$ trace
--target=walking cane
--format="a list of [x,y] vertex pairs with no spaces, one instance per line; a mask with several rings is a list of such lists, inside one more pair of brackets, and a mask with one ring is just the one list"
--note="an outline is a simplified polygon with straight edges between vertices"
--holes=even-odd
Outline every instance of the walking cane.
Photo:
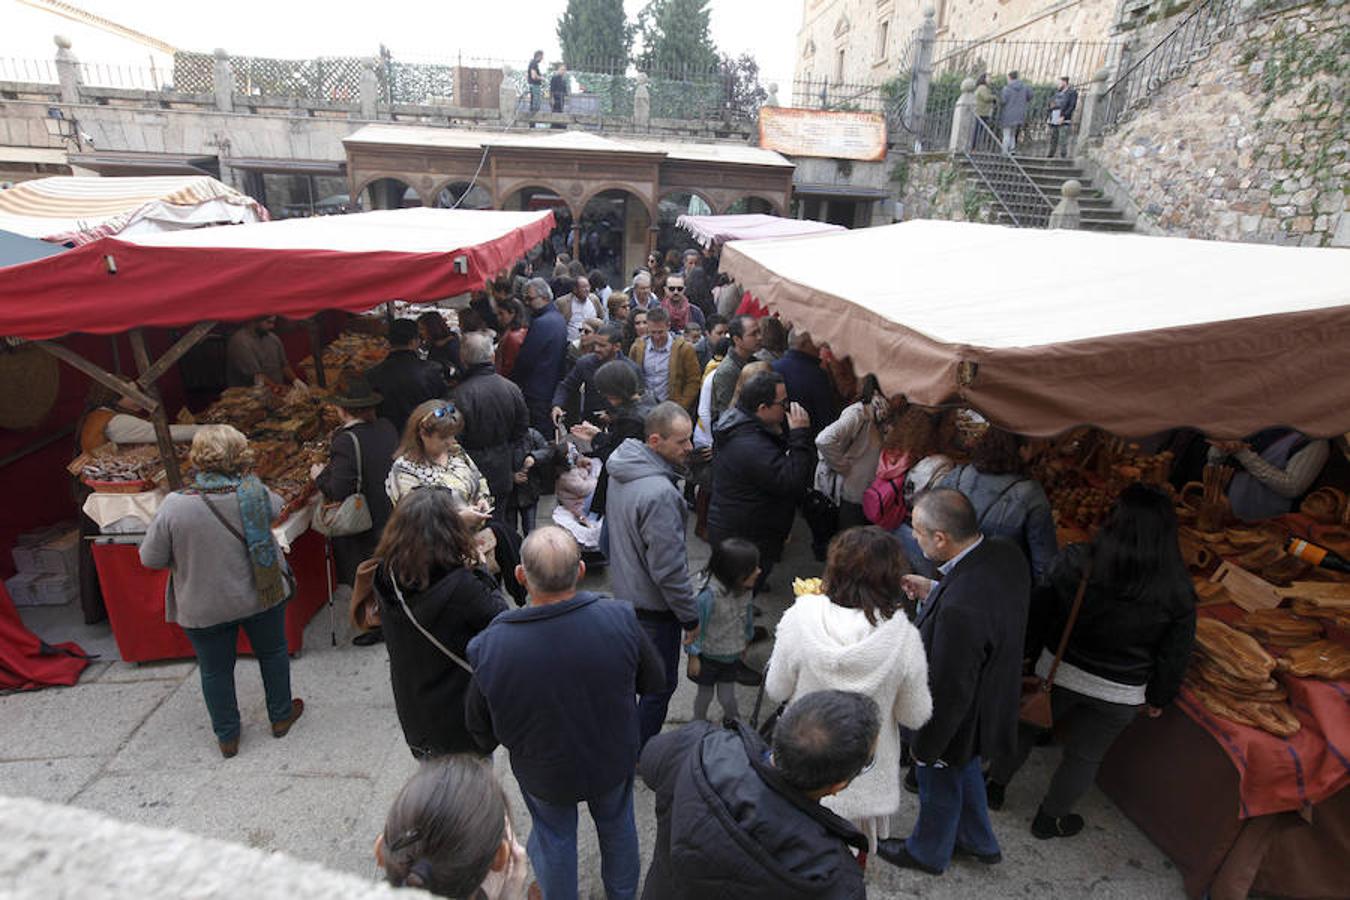
[[331,646],[336,647],[336,618],[332,564],[332,553],[331,542],[326,535],[324,540],[325,554],[325,579],[326,583],[330,616],[330,630]]

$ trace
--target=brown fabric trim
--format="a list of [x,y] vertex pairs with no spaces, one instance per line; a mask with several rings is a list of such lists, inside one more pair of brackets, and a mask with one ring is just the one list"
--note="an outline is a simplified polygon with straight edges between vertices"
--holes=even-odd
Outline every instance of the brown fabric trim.
[[[874,371],[888,393],[900,392],[921,405],[969,405],[1005,428],[1033,436],[1051,436],[1083,424],[1095,425],[1122,436],[1137,437],[1181,426],[1196,427],[1212,437],[1237,439],[1272,425],[1292,426],[1314,437],[1335,437],[1350,429],[1350,306],[1124,334],[1037,347],[993,349],[940,342],[836,295],[784,278],[740,253],[733,243],[724,250],[722,266],[764,304],[842,356],[851,356],[858,375]],[[963,385],[959,377],[963,363],[975,363],[974,380]]]

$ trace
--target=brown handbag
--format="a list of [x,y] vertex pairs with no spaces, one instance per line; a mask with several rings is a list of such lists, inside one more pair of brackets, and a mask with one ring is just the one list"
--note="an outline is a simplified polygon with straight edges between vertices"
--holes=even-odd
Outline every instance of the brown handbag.
[[1065,653],[1069,639],[1081,609],[1091,570],[1090,562],[1082,574],[1069,615],[1051,666],[1045,678],[1032,675],[1023,677],[1019,714],[1020,721],[1047,731],[1053,727],[1051,696],[1055,675]]
[[380,628],[382,624],[381,614],[373,583],[375,573],[382,561],[377,558],[370,558],[359,563],[356,569],[349,607],[349,616],[352,624],[357,631],[365,632]]

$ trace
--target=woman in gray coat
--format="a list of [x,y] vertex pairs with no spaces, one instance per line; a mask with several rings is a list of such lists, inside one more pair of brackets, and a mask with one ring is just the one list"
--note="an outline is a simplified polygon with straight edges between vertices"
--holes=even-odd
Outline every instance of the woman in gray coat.
[[182,626],[198,658],[203,695],[221,753],[226,759],[235,756],[239,746],[240,718],[235,692],[234,669],[239,628],[243,627],[260,666],[273,737],[284,737],[304,709],[303,700],[292,698],[285,626],[285,606],[294,589],[294,579],[271,532],[271,521],[281,512],[282,500],[246,471],[250,458],[246,437],[230,425],[204,426],[193,439],[190,461],[197,473],[191,487],[168,495],[152,521],[139,550],[142,564],[151,569],[169,569],[171,574],[166,590],[166,620]]

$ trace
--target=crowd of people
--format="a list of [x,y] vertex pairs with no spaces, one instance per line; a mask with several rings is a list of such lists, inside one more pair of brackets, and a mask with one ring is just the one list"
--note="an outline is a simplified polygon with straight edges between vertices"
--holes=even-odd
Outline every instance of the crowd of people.
[[[658,829],[643,897],[862,897],[869,858],[936,876],[958,855],[995,865],[1003,853],[989,818],[1039,735],[1018,719],[1022,675],[1057,670],[1051,698],[1065,751],[1030,827],[1038,839],[1071,837],[1085,826],[1075,809],[1113,740],[1137,714],[1157,715],[1177,695],[1194,635],[1195,599],[1179,550],[1171,496],[1155,486],[1129,486],[1091,543],[1059,547],[1046,491],[1028,474],[1029,442],[990,424],[971,448],[958,441],[953,411],[925,409],[883,392],[875,375],[856,383],[810,335],[689,286],[719,284],[704,254],[690,250],[678,269],[638,270],[626,291],[610,289],[562,258],[550,280],[519,264],[462,312],[457,334],[437,314],[389,325],[390,356],[364,376],[347,373],[331,398],[341,423],[314,478],[327,504],[363,497],[370,527],[333,537],[338,579],[375,612],[357,643],[386,642],[395,706],[410,752],[424,764],[396,799],[375,851],[391,882],[450,896],[524,897],[527,859],[546,899],[577,896],[577,804],[586,803],[599,837],[605,891],[612,898],[637,896],[640,879],[634,778],[653,789]],[[166,616],[184,627],[199,658],[203,695],[222,756],[239,753],[241,728],[234,692],[235,639],[242,627],[259,661],[274,737],[286,736],[305,708],[292,694],[282,612],[294,581],[269,529],[281,502],[248,472],[248,442],[231,426],[206,425],[192,439],[193,484],[166,499],[140,549],[146,566],[171,569]],[[824,569],[819,592],[797,598],[779,620],[766,672],[746,662],[751,645],[771,636],[756,624],[799,512]],[[1283,496],[1285,477],[1319,450],[1307,442],[1273,438],[1256,447],[1215,447],[1249,463],[1256,500]],[[504,745],[532,819],[523,850],[489,760]],[[697,689],[692,724],[664,732],[682,661]],[[743,721],[734,686],[757,685],[777,709],[759,729]],[[690,516],[712,551],[705,571],[691,571],[687,532]],[[904,788],[918,794],[918,813],[906,837],[891,832]],[[613,597],[584,589],[586,571],[608,566]],[[267,330],[248,325],[250,353],[272,364]],[[1061,660],[1055,655],[1078,597],[1083,602]],[[537,521],[539,498],[557,493],[551,523]]]

